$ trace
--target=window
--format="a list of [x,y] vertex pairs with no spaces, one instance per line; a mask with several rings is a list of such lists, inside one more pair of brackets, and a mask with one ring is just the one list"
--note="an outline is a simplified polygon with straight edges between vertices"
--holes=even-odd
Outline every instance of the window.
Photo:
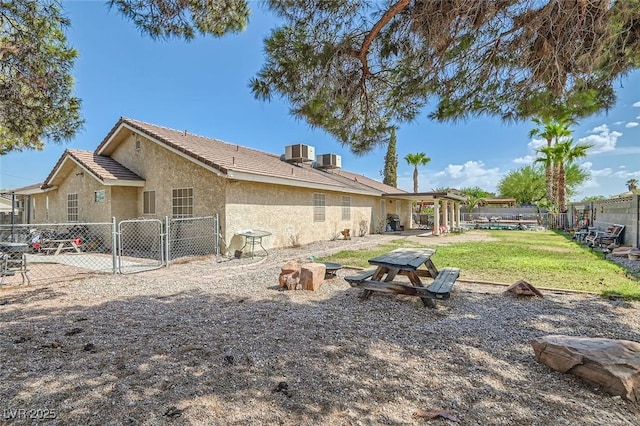
[[144,191],[143,194],[143,214],[147,214],[151,215],[155,214],[156,210],[155,201],[155,191]]
[[172,215],[174,218],[189,217],[193,217],[193,188],[182,188],[178,189],[172,189]]
[[314,193],[313,196],[314,218],[314,222],[325,222],[325,209],[326,201],[325,203],[326,198],[325,194],[321,193]]
[[70,222],[78,222],[78,193],[72,194],[67,194],[67,220]]
[[94,191],[94,202],[99,203],[101,203],[105,201],[105,190]]
[[349,196],[342,196],[342,220],[350,220],[351,218],[351,197]]

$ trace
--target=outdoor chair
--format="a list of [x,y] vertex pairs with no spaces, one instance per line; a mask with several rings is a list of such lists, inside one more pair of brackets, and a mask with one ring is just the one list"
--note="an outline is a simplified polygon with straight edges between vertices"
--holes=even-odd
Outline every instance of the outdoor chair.
[[26,254],[22,253],[17,257],[12,257],[8,254],[0,252],[0,285],[4,284],[5,277],[9,276],[13,276],[19,273],[22,277],[22,284],[24,284],[25,280],[30,284],[30,279],[27,273],[28,273]]
[[[617,224],[610,227],[605,231],[596,231],[595,235],[588,240],[590,246],[594,248],[599,247],[609,247],[610,245],[619,246],[622,234],[624,230],[625,226]],[[588,235],[586,239],[590,237]]]

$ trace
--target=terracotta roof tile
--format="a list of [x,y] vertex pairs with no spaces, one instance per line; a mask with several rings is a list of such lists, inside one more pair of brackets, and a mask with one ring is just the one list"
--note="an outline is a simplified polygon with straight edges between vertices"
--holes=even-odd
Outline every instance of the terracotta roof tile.
[[102,180],[137,180],[142,181],[143,179],[135,173],[116,161],[109,157],[98,155],[90,151],[76,150],[67,150],[68,154],[77,160],[81,164]]
[[193,134],[127,118],[121,118],[97,148],[95,152],[101,152],[118,129],[124,124],[188,156],[220,171],[225,174],[244,173],[273,178],[281,178],[300,183],[309,183],[335,186],[336,190],[347,189],[377,193],[404,192],[368,178],[350,173],[345,178],[345,172],[334,173],[316,169],[305,163],[301,165],[292,164],[281,160],[281,156]]
[[117,180],[144,181],[144,179],[111,158],[106,156],[102,156],[90,151],[67,149],[62,155],[41,187],[45,188],[52,185],[51,180],[65,160],[70,157],[76,161],[102,181],[109,180]]

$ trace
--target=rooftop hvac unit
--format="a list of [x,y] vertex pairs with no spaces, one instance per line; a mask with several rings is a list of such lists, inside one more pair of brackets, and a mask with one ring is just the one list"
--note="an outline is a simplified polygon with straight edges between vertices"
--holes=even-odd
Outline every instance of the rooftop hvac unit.
[[324,168],[328,169],[333,168],[341,168],[341,156],[336,154],[322,154],[317,156],[317,168]]
[[313,146],[309,146],[304,144],[293,144],[285,147],[285,161],[300,162],[312,162],[315,157],[315,151]]

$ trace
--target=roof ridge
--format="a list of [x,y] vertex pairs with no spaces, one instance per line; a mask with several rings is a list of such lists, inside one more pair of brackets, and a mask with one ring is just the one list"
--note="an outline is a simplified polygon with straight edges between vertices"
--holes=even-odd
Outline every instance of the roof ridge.
[[182,130],[177,129],[152,123],[140,120],[138,120],[126,117],[121,117],[121,122],[129,122],[130,124],[135,123],[158,128],[166,130],[183,134],[186,131],[189,136],[193,136],[207,140],[228,145],[232,147],[236,146],[244,149],[253,151],[279,158],[281,155],[276,154],[243,145],[236,143],[228,142],[221,139],[190,132],[186,129]]

